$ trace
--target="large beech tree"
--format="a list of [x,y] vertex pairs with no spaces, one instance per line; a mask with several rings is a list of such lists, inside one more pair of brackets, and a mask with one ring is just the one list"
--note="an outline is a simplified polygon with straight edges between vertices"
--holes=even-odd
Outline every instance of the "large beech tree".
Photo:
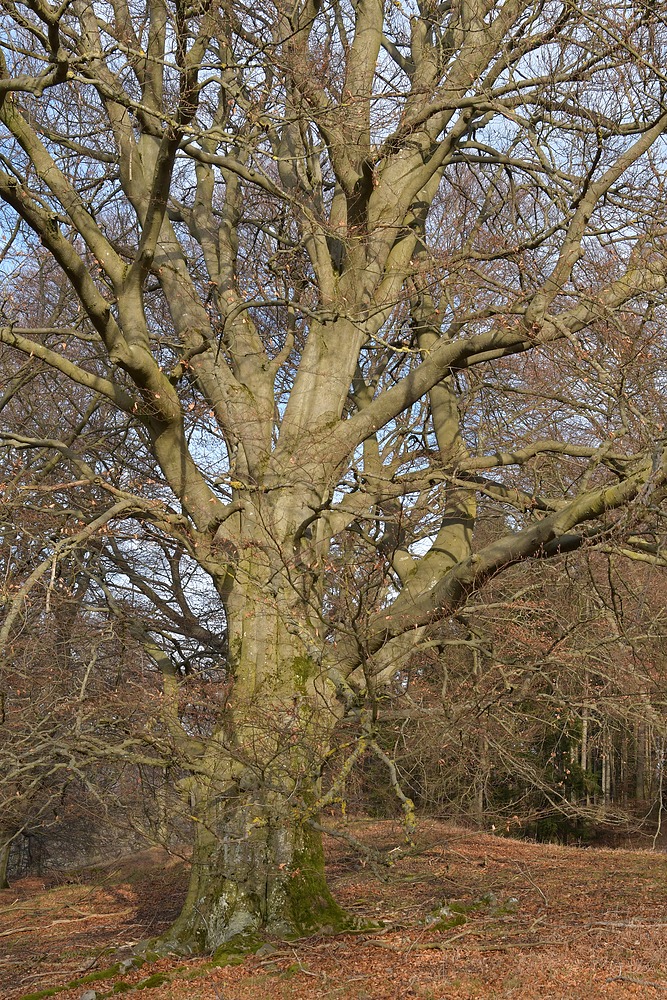
[[[0,7],[0,149],[4,290],[0,338],[12,355],[54,370],[54,386],[76,383],[82,416],[59,435],[5,429],[4,442],[28,450],[32,470],[53,476],[72,499],[53,555],[133,522],[198,565],[212,582],[224,613],[225,679],[210,726],[194,730],[179,694],[180,671],[148,621],[142,627],[146,646],[163,672],[165,725],[177,750],[195,836],[191,883],[182,914],[166,938],[173,946],[211,949],[265,932],[300,933],[345,921],[326,887],[317,814],[337,793],[321,790],[320,776],[337,726],[355,711],[365,718],[358,746],[375,752],[372,711],[362,710],[419,645],[439,642],[452,616],[465,610],[489,578],[522,560],[551,558],[587,543],[659,561],[667,461],[663,448],[665,233],[665,5],[471,0],[237,2],[166,0],[2,0]],[[114,584],[142,572],[128,532],[127,540],[105,550],[119,561],[103,587],[112,604]],[[86,449],[85,425],[94,412],[123,440],[109,459]],[[47,272],[53,287],[49,308],[32,309],[36,278]],[[144,595],[160,598],[145,564]]]

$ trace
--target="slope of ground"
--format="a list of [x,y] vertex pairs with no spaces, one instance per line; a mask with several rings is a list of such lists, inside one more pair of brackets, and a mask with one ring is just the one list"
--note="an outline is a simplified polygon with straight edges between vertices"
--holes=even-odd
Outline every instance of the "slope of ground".
[[[569,1000],[667,996],[667,855],[638,850],[586,849],[534,844],[477,833],[434,822],[423,822],[419,832],[419,852],[398,862],[380,882],[358,856],[337,843],[329,843],[330,881],[337,898],[351,913],[385,923],[380,931],[270,943],[238,965],[217,968],[205,959],[162,959],[136,968],[129,965],[134,944],[165,929],[178,911],[187,876],[185,864],[156,849],[106,866],[88,869],[68,878],[24,879],[0,894],[0,997],[4,1000],[51,994],[62,1000],[78,1000],[86,990],[95,990],[98,998],[132,992],[149,1000],[396,1000],[401,997],[446,1000],[511,998]],[[355,823],[354,834],[376,846],[397,844],[400,836],[389,822]]]

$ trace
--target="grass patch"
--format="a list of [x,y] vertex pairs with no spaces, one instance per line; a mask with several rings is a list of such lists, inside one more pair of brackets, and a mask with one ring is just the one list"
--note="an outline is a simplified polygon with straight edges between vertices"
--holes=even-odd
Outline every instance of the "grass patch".
[[141,990],[153,988],[164,984],[170,981],[172,977],[170,975],[163,973],[156,973],[137,983],[133,988],[137,990]]

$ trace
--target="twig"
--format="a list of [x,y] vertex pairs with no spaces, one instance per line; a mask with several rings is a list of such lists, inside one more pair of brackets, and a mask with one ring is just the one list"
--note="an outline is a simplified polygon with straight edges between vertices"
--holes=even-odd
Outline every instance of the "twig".
[[534,942],[523,941],[489,944],[470,945],[469,947],[482,951],[508,950],[512,948],[522,948],[545,947],[553,945],[563,945],[562,939],[546,939]]
[[545,894],[540,887],[534,880],[529,873],[523,870],[519,862],[515,861],[514,863],[522,876],[528,879],[528,880],[539,893],[541,896],[546,906],[548,906],[548,900]]
[[607,977],[605,980],[606,983],[616,982],[620,981],[651,987],[655,989],[662,990],[667,989],[667,983],[659,983],[657,982],[644,980],[638,977],[630,976],[620,974],[616,976]]
[[305,969],[295,949],[291,949],[300,971],[302,973],[309,976],[317,978],[318,974]]
[[54,921],[48,926],[53,926],[86,920],[87,919],[106,917],[115,917],[134,912],[134,908],[132,907],[123,910],[105,913],[92,913],[81,916],[70,918],[63,918]]
[[661,740],[660,755],[660,759],[663,763],[659,768],[658,801],[659,805],[656,829],[652,842],[652,849],[656,850],[656,844],[661,832],[662,822],[662,817],[664,808],[663,803],[664,764],[664,755],[665,749],[664,740]]
[[463,937],[473,934],[479,935],[481,932],[479,927],[472,927],[463,931],[462,931],[443,941],[437,941],[425,942],[424,944],[417,946],[416,950],[429,950],[433,949],[438,950],[445,950],[455,941]]
[[[561,939],[547,939],[533,942],[525,941],[489,943],[470,943],[466,944],[465,948],[481,951],[503,951],[515,948],[526,949],[536,947],[545,947],[553,945],[558,945],[563,943]],[[431,941],[418,946],[415,950],[437,950],[444,951],[448,950],[450,944],[458,937],[464,936],[460,934],[446,941],[440,942]]]
[[87,960],[84,966],[79,970],[78,976],[83,975],[93,969],[103,955],[111,950],[110,946],[106,945],[99,950],[96,955]]
[[[48,927],[52,927],[61,924],[65,924],[73,922],[79,922],[88,919],[95,918],[120,916],[134,911],[132,907],[121,911],[117,911],[109,913],[94,913],[81,917],[60,919],[52,922]],[[44,926],[25,926],[0,932],[0,937],[10,936],[16,934],[26,932],[34,932],[44,930]]]
[[406,950],[404,954],[409,954],[413,949],[417,947],[419,943],[427,932],[427,928],[423,929],[417,937],[413,942],[412,941]]
[[21,979],[22,984],[37,980],[44,980],[62,978],[63,974],[62,969],[57,969],[50,972],[43,972],[26,976]]
[[[614,927],[639,929],[667,927],[667,922],[656,922],[620,921],[593,921],[579,925],[588,929],[596,927]],[[567,924],[562,926],[566,927],[573,926]]]

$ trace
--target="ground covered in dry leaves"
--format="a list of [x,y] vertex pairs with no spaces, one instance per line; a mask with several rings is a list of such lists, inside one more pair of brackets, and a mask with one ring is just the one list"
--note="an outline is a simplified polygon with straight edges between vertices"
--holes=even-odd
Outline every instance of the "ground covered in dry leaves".
[[[380,931],[270,943],[236,966],[213,967],[208,959],[165,959],[131,968],[132,946],[163,931],[178,912],[187,877],[186,864],[157,849],[76,873],[21,880],[0,894],[0,997],[4,1000],[55,994],[59,1000],[78,1000],[86,990],[95,990],[97,998],[134,992],[148,1000],[363,1000],[494,998],[574,1000],[667,996],[667,854],[645,850],[577,848],[535,844],[478,833],[427,820],[418,832],[418,851],[394,865],[381,882],[348,847],[329,843],[330,883],[338,900],[352,913],[385,924]],[[377,847],[400,844],[400,832],[388,822],[355,822],[354,834]]]

